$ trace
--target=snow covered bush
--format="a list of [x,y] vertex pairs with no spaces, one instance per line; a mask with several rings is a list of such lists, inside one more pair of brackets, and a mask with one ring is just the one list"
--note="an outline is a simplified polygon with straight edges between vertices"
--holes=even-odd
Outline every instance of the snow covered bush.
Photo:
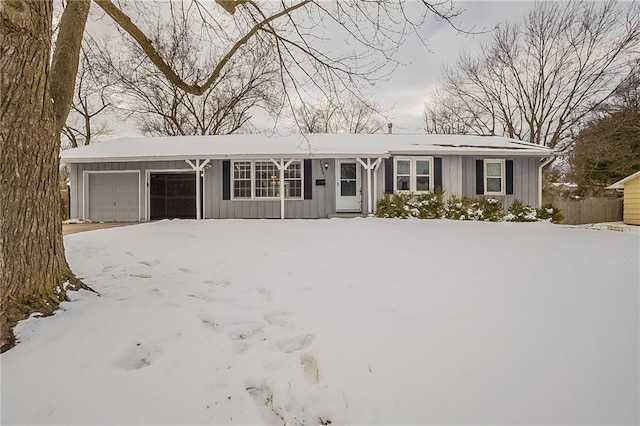
[[519,200],[515,200],[511,205],[508,210],[507,215],[503,218],[507,221],[514,222],[535,222],[538,220],[537,215],[537,211],[532,207],[523,203]]
[[475,202],[477,210],[476,220],[489,221],[495,222],[502,221],[504,217],[504,209],[502,201],[494,198],[490,198],[478,197]]
[[453,196],[447,201],[445,209],[445,217],[449,219],[458,220],[493,221],[499,221],[503,219],[504,215],[503,206],[501,201],[497,199],[480,197],[476,198],[472,198],[464,197],[460,198]]
[[550,202],[541,206],[537,211],[537,218],[540,220],[549,221],[553,223],[560,223],[564,220],[564,216],[562,215],[561,210],[554,206]]
[[383,198],[378,202],[377,213],[377,217],[394,218],[401,218],[405,219],[411,217],[423,219],[435,219],[442,218],[444,214],[444,204],[441,190],[433,193],[423,194],[416,196],[413,194],[404,193],[392,194],[385,194]]
[[445,216],[447,219],[458,220],[473,220],[468,216],[468,212],[470,208],[471,202],[470,198],[464,197],[460,198],[456,196],[453,196],[447,200],[445,208]]
[[412,197],[412,194],[398,193],[392,194],[385,194],[382,199],[378,202],[376,215],[379,217],[388,218],[401,218],[405,219],[413,216],[410,211],[408,204]]
[[415,200],[409,203],[417,210],[417,214],[415,217],[422,219],[438,219],[444,217],[444,208],[443,195],[442,191],[438,191],[431,193],[418,195]]

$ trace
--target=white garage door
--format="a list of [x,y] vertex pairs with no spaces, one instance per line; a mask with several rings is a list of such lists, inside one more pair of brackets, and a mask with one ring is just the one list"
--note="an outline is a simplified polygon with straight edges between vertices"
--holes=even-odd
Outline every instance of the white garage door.
[[88,219],[95,222],[104,221],[104,222],[135,221],[139,221],[139,174],[137,173],[89,173],[88,178]]

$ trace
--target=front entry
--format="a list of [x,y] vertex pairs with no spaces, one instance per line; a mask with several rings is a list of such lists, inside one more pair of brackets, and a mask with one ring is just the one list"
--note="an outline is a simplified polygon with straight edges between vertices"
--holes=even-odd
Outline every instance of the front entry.
[[361,212],[361,170],[358,164],[355,160],[336,160],[336,180],[337,184],[336,193],[336,212]]
[[151,173],[150,178],[150,219],[155,220],[171,218],[190,219],[196,219],[196,187],[195,176],[193,172],[185,173]]

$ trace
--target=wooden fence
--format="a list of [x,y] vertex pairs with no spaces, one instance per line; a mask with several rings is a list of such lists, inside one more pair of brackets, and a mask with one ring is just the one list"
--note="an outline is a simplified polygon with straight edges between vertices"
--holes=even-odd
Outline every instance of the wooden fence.
[[562,212],[565,218],[563,223],[572,225],[593,223],[622,221],[623,215],[623,198],[588,198],[577,200],[557,199],[553,201],[554,206],[558,207]]

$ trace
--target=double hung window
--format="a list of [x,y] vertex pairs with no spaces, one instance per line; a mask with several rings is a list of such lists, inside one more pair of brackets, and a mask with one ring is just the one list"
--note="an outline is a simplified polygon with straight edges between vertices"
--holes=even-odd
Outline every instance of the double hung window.
[[418,158],[395,158],[395,165],[394,190],[402,192],[424,193],[433,190],[433,177],[432,173],[433,167],[433,158],[429,157],[422,157]]
[[505,192],[504,176],[505,178],[505,160],[484,159],[484,186],[486,195],[503,195]]

